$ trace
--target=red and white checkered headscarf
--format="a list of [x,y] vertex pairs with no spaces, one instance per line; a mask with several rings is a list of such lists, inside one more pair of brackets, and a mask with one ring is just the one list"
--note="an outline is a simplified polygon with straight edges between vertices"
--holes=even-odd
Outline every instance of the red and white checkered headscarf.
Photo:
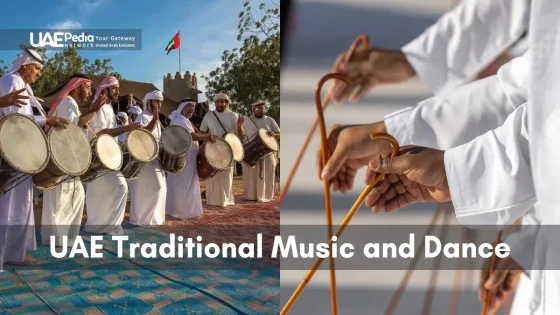
[[[48,118],[53,117],[55,114],[57,108],[60,103],[70,92],[78,87],[83,84],[89,82],[91,83],[91,80],[88,79],[83,77],[75,77],[69,80],[69,81],[64,87],[57,98],[53,103],[48,113]],[[45,126],[45,130],[47,133],[51,126],[47,125]]]
[[109,77],[105,77],[97,88],[96,91],[95,98],[94,96],[94,101],[99,97],[103,89],[111,87],[120,85],[119,84],[119,82],[117,78],[113,76],[107,76]]

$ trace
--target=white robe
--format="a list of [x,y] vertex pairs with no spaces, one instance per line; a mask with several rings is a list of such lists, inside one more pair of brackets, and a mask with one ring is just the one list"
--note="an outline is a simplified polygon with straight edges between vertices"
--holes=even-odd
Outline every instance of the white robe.
[[[67,245],[72,246],[75,239],[79,234],[85,202],[85,192],[79,177],[66,180],[52,188],[43,192],[43,201],[41,226],[42,244],[50,244],[51,235],[56,237],[55,243],[59,246],[62,246],[62,240],[63,236],[67,236],[68,240]],[[75,100],[71,96],[66,96],[59,104],[54,115],[66,119],[77,126],[81,113]]]
[[463,0],[452,10],[446,13],[433,25],[428,28],[419,36],[403,47],[402,51],[420,79],[428,85],[435,94],[443,93],[477,78],[477,74],[493,61],[509,47],[520,39],[523,33],[529,29],[529,21],[531,0]]
[[[182,219],[189,219],[203,215],[203,210],[199,180],[197,172],[197,156],[199,145],[197,141],[193,141],[192,145],[187,154],[186,163],[184,168],[180,173],[167,173],[167,194],[166,213],[172,216]],[[195,131],[190,121],[182,114],[178,114],[171,120],[171,125],[178,125],[188,130],[192,135]]]
[[[160,167],[159,155],[152,161],[145,165],[140,174],[135,180],[130,181],[130,198],[131,202],[130,211],[130,223],[135,225],[148,226],[157,226],[165,223],[165,208],[167,191],[167,187],[165,173]],[[145,113],[136,118],[135,123],[139,123],[145,127],[151,122],[153,115]],[[162,126],[158,120],[152,133],[158,142],[158,144],[161,138]]]
[[[560,5],[557,1],[535,0],[532,10],[530,45],[533,53],[530,61],[531,79],[529,84],[528,105],[516,110],[503,126],[477,139],[471,143],[450,150],[445,153],[445,162],[450,187],[457,214],[465,224],[476,224],[480,222],[489,222],[498,227],[509,224],[513,220],[521,215],[538,199],[541,208],[542,224],[541,228],[560,223],[560,195],[557,190],[557,182],[560,172],[557,166],[557,157],[560,153],[556,137],[559,130],[560,109],[557,104],[560,97],[560,92],[557,88],[560,44]],[[536,264],[531,276],[534,287],[532,303],[533,309],[540,305],[544,310],[544,314],[556,314],[560,306],[560,272],[556,270],[537,271],[549,268],[558,269],[560,248],[551,236],[540,232],[538,245],[542,241],[543,248],[537,246],[537,250],[546,250],[544,264]]]
[[[234,205],[235,203],[232,186],[233,180],[234,167],[235,163],[232,163],[232,165],[206,181],[206,194],[207,204],[211,205],[224,207],[230,205]],[[237,114],[227,111],[220,113],[216,111],[212,111],[207,113],[203,119],[200,130],[204,132],[209,131],[216,136],[221,137],[226,133],[235,133],[237,129]],[[222,127],[216,118],[213,113],[216,113],[224,127]]]
[[[3,264],[7,262],[23,262],[27,251],[36,250],[35,225],[33,211],[33,187],[32,178],[30,177],[24,181],[0,198],[0,271],[2,271]],[[21,76],[17,72],[12,74],[4,76],[0,79],[0,97],[12,92],[27,87]],[[38,125],[44,127],[46,120],[44,116],[34,116],[32,108],[29,100],[23,100],[26,104],[21,107],[13,106],[0,109],[1,116],[3,117],[9,114],[16,113],[22,114],[33,118]],[[30,96],[27,90],[20,94]]]
[[[84,230],[91,233],[115,235],[123,234],[123,230],[121,225],[124,218],[126,207],[128,188],[126,180],[120,171],[113,171],[94,180],[86,184],[86,201],[87,221]],[[89,122],[89,124],[93,131],[97,133],[104,129],[109,129],[116,128],[116,117],[110,104],[105,104]]]
[[[272,153],[265,156],[254,168],[242,163],[245,198],[248,200],[263,202],[268,202],[274,198],[275,186],[275,180],[277,161],[276,153]],[[257,136],[260,127],[275,133],[280,133],[280,128],[272,117],[264,116],[259,119],[253,116],[245,119],[244,124],[246,139],[244,136],[243,143]]]
[[[442,93],[418,104],[390,114],[385,117],[385,124],[389,134],[393,135],[400,144],[412,144],[442,149],[447,149],[465,143],[486,132],[503,124],[508,115],[515,109],[527,101],[527,91],[529,72],[529,52],[523,56],[514,59],[507,63],[498,71],[497,75],[462,86],[448,93]],[[529,298],[532,288],[530,279],[523,273],[515,294],[511,315],[526,314],[529,308]],[[505,239],[512,248],[519,247],[521,252],[516,255],[516,260],[525,257],[533,257],[533,253],[527,253],[527,248],[523,244],[522,239]],[[536,225],[540,222],[533,208],[523,217],[522,224],[527,226]],[[425,74],[428,80],[437,81],[440,76],[437,72],[433,71]],[[530,262],[524,262],[525,267],[530,268]],[[539,309],[536,314],[541,314],[543,309]]]

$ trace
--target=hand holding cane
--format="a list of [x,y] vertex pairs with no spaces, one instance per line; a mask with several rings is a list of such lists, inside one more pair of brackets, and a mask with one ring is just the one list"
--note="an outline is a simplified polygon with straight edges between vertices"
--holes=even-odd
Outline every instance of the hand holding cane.
[[[282,188],[279,199],[281,203],[286,195],[295,174],[300,164],[304,154],[315,131],[319,122],[319,116],[314,122],[298,154],[294,163]],[[350,61],[351,58],[355,51],[362,43],[366,49],[368,46],[368,37],[362,34],[357,37],[352,44],[349,49],[345,57],[344,61],[346,62]],[[332,85],[322,103],[322,110],[325,110],[331,100],[334,90]]]
[[[328,153],[326,129],[323,112],[320,100],[320,93],[322,85],[329,79],[334,78],[350,83],[349,79],[340,74],[332,73],[326,75],[320,80],[316,90],[316,103],[321,134],[322,162],[324,166],[328,158]],[[338,239],[365,199],[378,182],[384,178],[384,174],[379,174],[372,185],[370,185],[365,189],[344,219],[339,228],[334,235]],[[324,259],[325,258],[319,258],[312,267],[289,300],[285,307],[282,309],[281,314],[287,314],[305,287],[309,282]],[[332,215],[329,184],[328,180],[324,180],[325,199],[329,240],[328,243],[329,249],[333,244],[332,230]],[[336,286],[334,274],[334,261],[331,254],[329,257],[330,262],[331,290],[331,294],[333,310],[333,314],[337,314],[336,295]],[[372,134],[371,139],[384,139],[390,142],[393,148],[392,157],[399,155],[399,146],[396,140],[391,136],[387,134]]]

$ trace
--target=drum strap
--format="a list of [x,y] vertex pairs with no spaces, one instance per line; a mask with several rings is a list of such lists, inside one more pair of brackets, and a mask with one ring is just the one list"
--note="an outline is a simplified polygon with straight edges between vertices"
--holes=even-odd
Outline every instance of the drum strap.
[[224,133],[228,133],[227,131],[220,120],[215,112],[216,111],[212,111],[212,112],[216,118],[220,125],[224,131]]
[[253,120],[252,117],[249,117],[249,118],[257,130],[258,132],[259,128]]

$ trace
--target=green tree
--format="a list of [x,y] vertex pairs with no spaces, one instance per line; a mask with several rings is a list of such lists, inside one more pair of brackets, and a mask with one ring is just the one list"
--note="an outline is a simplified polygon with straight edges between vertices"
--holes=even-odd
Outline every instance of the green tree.
[[213,95],[220,92],[227,93],[232,100],[232,110],[246,116],[250,115],[252,104],[257,101],[262,100],[268,102],[268,109],[267,114],[280,123],[280,42],[279,19],[280,9],[278,5],[272,2],[272,7],[267,7],[263,2],[258,6],[261,16],[256,19],[249,0],[243,4],[244,10],[239,15],[238,34],[237,38],[242,44],[241,48],[236,48],[231,51],[227,50],[222,53],[222,64],[206,76],[202,76],[206,81],[206,99],[212,99]]
[[[41,95],[55,87],[65,79],[75,73],[84,73],[90,75],[115,75],[119,80],[123,78],[119,73],[115,72],[113,67],[110,65],[111,59],[107,59],[101,60],[98,58],[92,63],[86,58],[81,57],[78,53],[78,49],[69,47],[57,53],[52,58],[48,58],[46,52],[48,51],[44,48],[34,48],[41,56],[44,62],[44,66],[41,72],[41,76],[32,85],[35,95]],[[29,47],[22,43],[19,48]],[[0,68],[3,73],[8,67]]]

